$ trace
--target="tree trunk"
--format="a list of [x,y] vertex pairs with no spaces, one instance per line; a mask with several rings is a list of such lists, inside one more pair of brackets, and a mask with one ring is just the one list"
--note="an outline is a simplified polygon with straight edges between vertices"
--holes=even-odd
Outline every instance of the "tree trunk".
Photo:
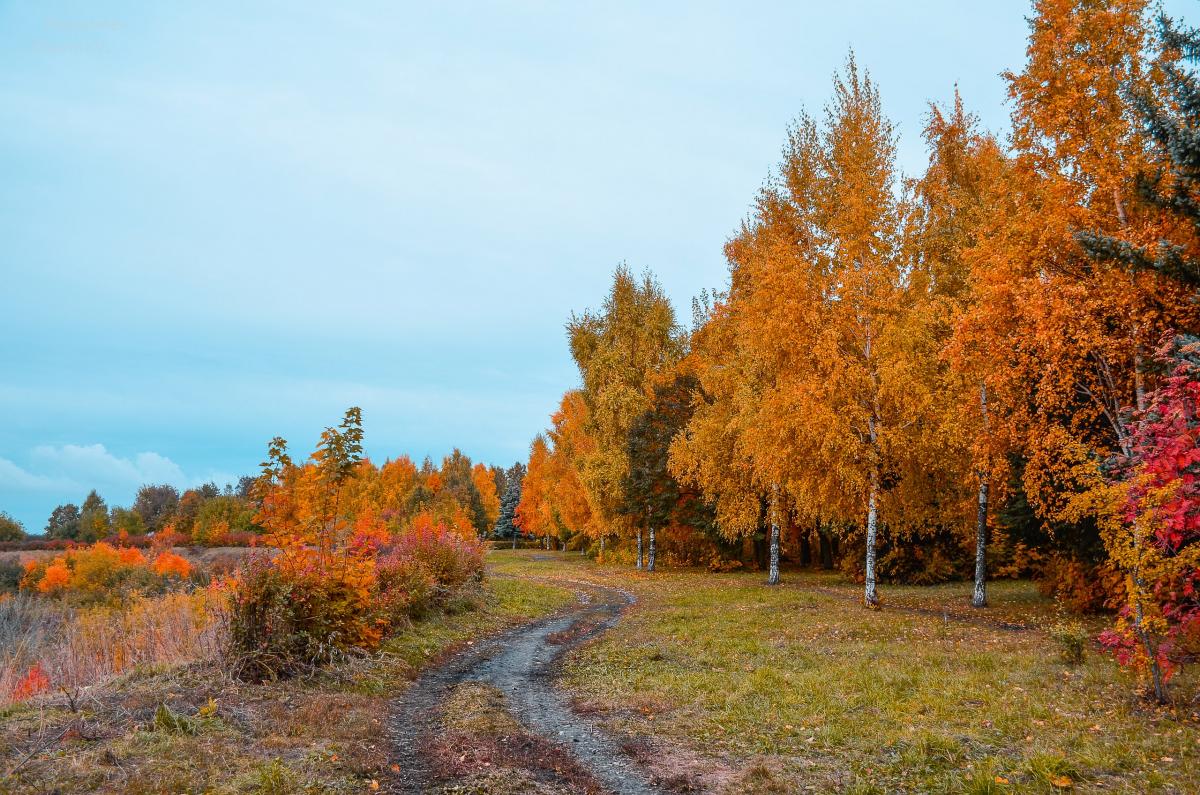
[[600,541],[599,557],[598,559],[600,563],[604,563],[604,557],[606,537],[602,535]]
[[802,531],[799,537],[800,563],[801,567],[807,567],[811,565],[812,561],[810,537],[808,531]]
[[878,597],[876,585],[876,549],[877,527],[877,507],[879,484],[878,472],[873,472],[869,491],[866,536],[864,605],[870,608],[878,607]]
[[512,539],[512,549],[516,551],[517,545],[517,540],[518,536],[517,532],[514,527]]
[[772,521],[770,533],[769,567],[767,584],[772,586],[779,584],[779,562],[780,540],[780,528],[777,521]]
[[655,572],[656,556],[656,532],[655,527],[651,524],[648,531],[649,539],[649,543],[647,565],[647,571],[651,572]]
[[833,570],[833,560],[832,541],[831,537],[824,532],[819,532],[818,537],[818,543],[821,562],[821,568],[824,570]]
[[976,528],[976,551],[974,591],[972,601],[972,607],[983,608],[987,606],[986,587],[986,553],[988,498],[989,487],[987,475],[981,472],[979,476],[979,485]]
[[636,569],[640,571],[643,569],[643,535],[640,526],[637,531],[637,554]]

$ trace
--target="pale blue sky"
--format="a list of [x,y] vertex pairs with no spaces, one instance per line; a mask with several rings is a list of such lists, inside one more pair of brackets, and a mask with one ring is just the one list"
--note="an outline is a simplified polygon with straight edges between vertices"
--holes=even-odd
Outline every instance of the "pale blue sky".
[[803,108],[819,110],[850,46],[881,86],[886,110],[899,126],[901,167],[915,173],[925,160],[918,134],[928,99],[948,100],[955,84],[990,129],[1005,129],[1003,69],[1022,66],[1027,5],[1023,2],[659,3],[195,3],[56,3],[0,1],[0,507],[39,533],[51,508],[97,487],[110,503],[127,504],[141,481],[222,482],[256,470],[268,438],[283,434],[301,454],[350,405],[362,406],[370,455],[440,456],[456,445],[478,460],[507,464],[522,457],[563,391],[577,382],[562,331],[569,312],[598,304],[617,262],[654,269],[684,317],[692,295],[726,281],[722,249],[778,155],[787,123]]

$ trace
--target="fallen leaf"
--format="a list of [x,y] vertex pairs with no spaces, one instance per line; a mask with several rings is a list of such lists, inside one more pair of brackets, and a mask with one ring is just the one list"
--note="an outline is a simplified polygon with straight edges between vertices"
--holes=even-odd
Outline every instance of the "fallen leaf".
[[1063,776],[1051,777],[1050,779],[1050,783],[1053,787],[1061,789],[1069,789],[1073,787],[1073,781],[1068,776],[1062,775]]
[[1006,778],[1002,776],[998,775],[994,777],[995,783],[1000,784],[1008,784],[1011,782]]

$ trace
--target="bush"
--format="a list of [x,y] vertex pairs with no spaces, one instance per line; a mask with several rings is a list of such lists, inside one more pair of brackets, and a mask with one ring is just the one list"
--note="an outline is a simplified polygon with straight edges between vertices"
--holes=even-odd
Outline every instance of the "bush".
[[1059,646],[1059,652],[1061,661],[1069,665],[1078,665],[1084,661],[1085,653],[1090,636],[1085,627],[1077,620],[1059,621],[1050,627],[1050,634]]
[[17,561],[0,561],[0,593],[17,591],[24,569]]
[[253,556],[240,571],[230,630],[236,669],[239,677],[254,681],[284,677],[328,663],[356,650],[374,650],[388,632],[401,628],[437,607],[442,607],[466,585],[483,578],[483,547],[475,538],[466,538],[443,523],[420,519],[381,549],[371,543],[330,555],[306,547],[291,547],[272,560],[263,555]]
[[285,677],[338,659],[351,649],[371,649],[376,647],[383,634],[381,625],[385,623],[371,587],[373,561],[343,561],[327,567],[318,566],[307,556],[300,560],[286,555],[274,561],[262,556],[254,556],[241,571],[232,613],[231,636],[236,673],[243,679],[258,681]]
[[20,582],[21,589],[46,595],[64,597],[80,604],[122,604],[138,593],[163,593],[172,583],[187,579],[192,573],[190,564],[180,556],[168,551],[160,552],[152,562],[140,549],[133,547],[116,547],[104,542],[98,542],[91,546],[73,548],[50,560],[31,561],[26,564]]

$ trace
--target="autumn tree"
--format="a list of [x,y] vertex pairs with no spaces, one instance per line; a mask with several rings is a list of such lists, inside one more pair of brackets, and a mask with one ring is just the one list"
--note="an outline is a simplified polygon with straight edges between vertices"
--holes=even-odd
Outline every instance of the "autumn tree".
[[131,509],[139,514],[146,529],[154,532],[162,530],[174,515],[178,507],[180,496],[178,490],[169,484],[153,485],[146,485],[140,486]]
[[[929,396],[916,339],[921,334],[901,244],[901,225],[907,209],[897,198],[894,131],[882,112],[877,88],[850,57],[843,75],[834,76],[834,96],[821,123],[803,114],[791,130],[777,174],[760,195],[754,214],[727,248],[733,266],[729,310],[739,366],[742,397],[732,408],[740,438],[738,447],[767,506],[773,537],[785,510],[811,516],[819,510],[864,528],[865,604],[877,605],[876,545],[884,494],[901,482],[898,471],[914,445],[913,429],[928,410]],[[896,513],[891,516],[893,527],[910,518]]]
[[108,506],[102,497],[93,488],[82,503],[79,519],[79,530],[77,538],[84,541],[95,541],[107,537],[111,530]]
[[954,511],[969,480],[973,480],[975,499],[974,547],[975,553],[973,607],[986,607],[989,495],[993,490],[993,482],[1003,477],[1004,449],[998,434],[992,432],[988,405],[987,360],[990,352],[973,347],[970,339],[955,336],[975,300],[975,282],[980,275],[973,271],[968,253],[979,244],[980,233],[988,216],[998,211],[996,186],[1002,182],[1007,163],[995,139],[978,131],[978,119],[966,112],[957,91],[952,108],[930,107],[924,135],[931,156],[924,175],[914,183],[915,208],[908,246],[913,267],[913,284],[925,328],[921,338],[932,346],[924,354],[934,366],[927,369],[936,408],[927,427],[932,437],[920,448],[934,453],[933,460],[921,462],[921,469],[942,492],[933,497],[953,510],[942,521],[958,525]]
[[[584,383],[581,392],[588,411],[587,430],[595,446],[582,457],[579,470],[581,482],[588,491],[598,521],[613,529],[628,532],[633,524],[619,511],[622,485],[630,470],[627,443],[629,430],[635,418],[649,407],[648,384],[650,375],[668,368],[680,357],[681,341],[671,304],[650,273],[637,280],[624,265],[615,271],[612,287],[600,311],[571,316],[568,328],[571,351]],[[638,549],[638,568],[642,567],[642,535],[639,524],[636,534]]]
[[635,419],[630,429],[627,445],[630,469],[623,485],[623,497],[620,510],[637,522],[644,522],[648,531],[649,546],[646,569],[652,573],[656,566],[658,530],[674,525],[687,525],[706,530],[712,524],[711,511],[698,492],[680,484],[668,467],[671,443],[686,425],[692,414],[692,397],[700,385],[693,375],[678,373],[665,382],[654,385],[652,406]]
[[976,246],[968,254],[977,273],[975,299],[962,324],[961,336],[992,355],[984,362],[993,430],[1010,436],[1025,460],[1021,487],[1039,521],[1069,523],[1086,532],[1073,547],[1099,551],[1078,561],[1083,568],[1065,567],[1058,588],[1092,585],[1097,603],[1105,596],[1097,586],[1105,561],[1098,529],[1105,517],[1082,515],[1072,508],[1094,482],[1096,463],[1116,454],[1128,455],[1131,435],[1126,408],[1145,409],[1147,391],[1146,357],[1166,328],[1195,328],[1197,308],[1186,287],[1156,271],[1098,264],[1079,243],[1079,232],[1122,240],[1135,247],[1151,246],[1164,234],[1164,219],[1136,202],[1138,177],[1154,169],[1154,155],[1127,95],[1159,96],[1162,85],[1162,60],[1150,58],[1147,3],[1139,0],[1035,2],[1024,71],[1007,75],[1013,111],[1012,160],[995,192],[1001,197],[985,221]]
[[555,528],[550,496],[551,483],[550,460],[550,450],[544,435],[539,433],[531,443],[530,454],[525,474],[522,481],[520,499],[516,509],[514,524],[527,534],[536,537],[542,537],[545,545],[549,548],[549,539]]
[[1112,463],[1109,493],[1116,502],[1116,510],[1100,512],[1108,518],[1104,528],[1106,546],[1126,578],[1126,597],[1116,627],[1101,638],[1123,661],[1149,673],[1155,697],[1160,703],[1166,700],[1166,685],[1184,656],[1178,646],[1200,623],[1200,337],[1166,335],[1154,358],[1167,371],[1162,385],[1149,396],[1146,408],[1134,414],[1128,453],[1117,456]]
[[[700,491],[714,510],[717,533],[728,542],[754,537],[761,526],[764,491],[751,458],[743,443],[747,406],[757,406],[760,376],[740,350],[734,315],[735,305],[725,295],[717,294],[712,303],[694,304],[692,333],[686,365],[696,379],[690,418],[671,443],[668,465],[670,472],[683,483]],[[731,247],[727,247],[735,280],[740,279],[739,265]],[[772,531],[772,548],[776,546],[778,534]],[[776,571],[767,578],[770,584],[777,580]]]
[[580,465],[594,449],[594,444],[586,429],[588,420],[587,407],[579,390],[571,390],[564,394],[558,410],[551,416],[552,424],[546,435],[551,446],[550,462],[551,502],[557,522],[563,526],[568,534],[573,535],[582,533],[594,538],[599,532],[602,546],[604,529],[598,526],[589,493],[580,479]]
[[475,488],[478,493],[482,510],[483,526],[481,533],[485,533],[494,527],[499,516],[500,502],[493,470],[482,463],[476,463],[471,470],[471,477]]

